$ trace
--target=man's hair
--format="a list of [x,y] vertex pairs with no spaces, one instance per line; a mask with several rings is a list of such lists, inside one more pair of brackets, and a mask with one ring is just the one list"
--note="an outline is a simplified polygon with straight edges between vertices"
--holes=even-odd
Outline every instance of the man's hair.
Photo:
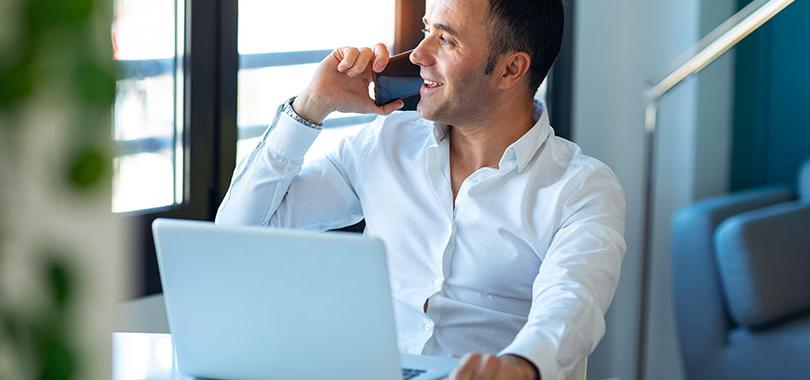
[[531,58],[529,89],[532,95],[536,92],[542,82],[547,75],[559,52],[561,47],[565,18],[562,0],[489,0],[490,52],[484,74],[491,74],[494,69],[497,58],[502,54],[513,51],[522,51],[528,53]]

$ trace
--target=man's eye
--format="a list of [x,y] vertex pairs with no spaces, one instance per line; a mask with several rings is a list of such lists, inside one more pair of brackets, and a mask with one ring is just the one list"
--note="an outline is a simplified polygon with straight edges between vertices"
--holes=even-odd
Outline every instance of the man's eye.
[[[445,46],[453,46],[454,44],[452,41],[440,34],[439,39],[441,44]],[[422,27],[424,28],[421,28],[421,32],[426,36],[430,34],[430,30],[426,27]]]

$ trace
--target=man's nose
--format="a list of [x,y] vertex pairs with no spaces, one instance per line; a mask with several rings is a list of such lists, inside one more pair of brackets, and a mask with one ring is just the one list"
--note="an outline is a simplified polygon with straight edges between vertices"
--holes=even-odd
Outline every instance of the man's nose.
[[409,56],[409,60],[413,63],[420,66],[430,66],[430,54],[426,46],[428,39],[424,38],[412,52]]

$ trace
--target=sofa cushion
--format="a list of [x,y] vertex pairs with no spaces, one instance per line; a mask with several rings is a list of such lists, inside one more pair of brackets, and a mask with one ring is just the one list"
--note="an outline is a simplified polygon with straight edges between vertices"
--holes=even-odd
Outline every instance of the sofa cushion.
[[810,372],[810,319],[810,313],[804,313],[784,322],[762,329],[739,328],[730,331],[727,339],[728,343],[724,352],[726,360],[726,372],[723,378],[732,379],[808,379]]
[[810,308],[810,203],[791,202],[742,213],[728,219],[719,226],[715,238],[717,261],[726,299],[732,319],[740,325],[755,327],[769,323]]

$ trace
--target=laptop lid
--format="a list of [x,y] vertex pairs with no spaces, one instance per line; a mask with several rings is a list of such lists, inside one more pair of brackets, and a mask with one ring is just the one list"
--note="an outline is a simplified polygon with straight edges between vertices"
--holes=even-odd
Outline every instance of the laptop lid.
[[159,219],[152,223],[167,312],[180,370],[185,374],[201,377],[250,379],[254,378],[307,379],[330,377],[364,379],[402,379],[384,247],[380,240],[349,233],[317,233],[249,227],[220,226],[205,222]]

